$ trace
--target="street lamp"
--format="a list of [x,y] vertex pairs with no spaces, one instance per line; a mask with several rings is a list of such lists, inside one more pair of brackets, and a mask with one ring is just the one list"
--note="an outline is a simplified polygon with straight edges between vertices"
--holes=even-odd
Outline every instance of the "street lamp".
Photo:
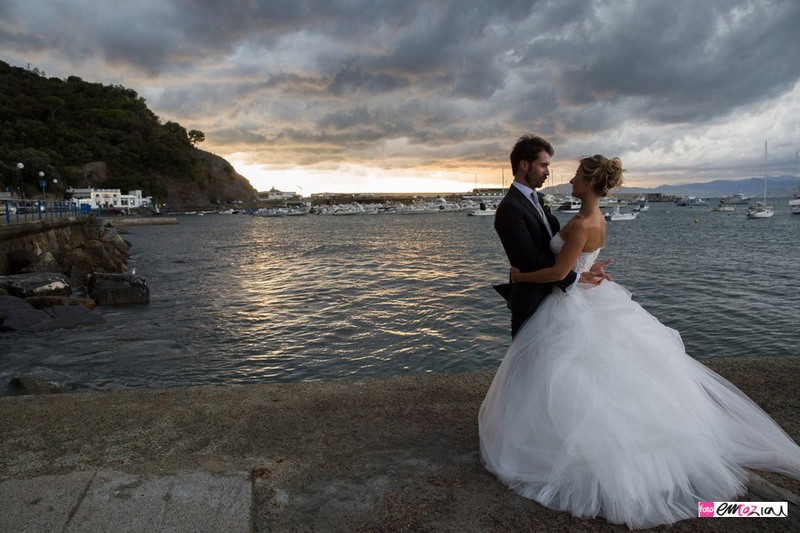
[[46,196],[45,191],[47,183],[47,182],[44,178],[45,175],[43,171],[38,172],[39,178],[39,186],[41,187],[43,195],[42,198],[43,202],[46,202]]
[[21,178],[22,170],[24,169],[24,165],[22,162],[18,162],[16,166],[17,168],[17,189],[18,197],[22,185],[21,184]]

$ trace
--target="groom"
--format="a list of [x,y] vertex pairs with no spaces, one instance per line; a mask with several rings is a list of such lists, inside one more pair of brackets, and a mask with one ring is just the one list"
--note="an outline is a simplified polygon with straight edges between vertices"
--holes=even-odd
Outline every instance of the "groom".
[[[551,144],[543,138],[533,135],[525,135],[519,139],[511,151],[510,158],[514,179],[506,195],[496,210],[494,226],[499,236],[511,266],[517,267],[524,273],[555,265],[555,257],[550,248],[550,240],[560,228],[559,221],[543,203],[543,195],[534,190],[543,185],[549,174],[549,169],[554,150]],[[564,290],[577,280],[577,274],[572,270],[564,279],[553,284],[516,283],[499,285],[494,288],[504,297],[511,312],[511,332],[513,338],[526,319],[530,317],[555,285]],[[580,282],[598,284],[605,276],[601,268],[582,274]]]

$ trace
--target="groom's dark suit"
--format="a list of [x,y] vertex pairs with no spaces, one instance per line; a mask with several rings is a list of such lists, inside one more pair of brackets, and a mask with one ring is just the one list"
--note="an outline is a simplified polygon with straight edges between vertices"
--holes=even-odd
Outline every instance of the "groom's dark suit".
[[[518,189],[512,185],[496,210],[494,226],[499,236],[511,266],[518,267],[523,273],[553,266],[556,258],[550,248],[550,236],[540,216],[530,200]],[[547,294],[551,293],[552,283],[535,284],[531,283],[503,284],[494,288],[506,298],[508,307],[512,312],[512,325],[516,322],[518,326],[528,316],[533,314]],[[545,207],[545,214],[553,232],[558,232],[560,228],[559,220]],[[565,279],[554,284],[564,290],[576,280],[577,274],[572,270]],[[540,205],[544,206],[542,193],[537,193]]]

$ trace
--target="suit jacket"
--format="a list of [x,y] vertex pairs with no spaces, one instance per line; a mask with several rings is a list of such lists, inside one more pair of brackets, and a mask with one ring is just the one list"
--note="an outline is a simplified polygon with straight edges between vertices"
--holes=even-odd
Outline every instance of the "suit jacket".
[[[550,248],[550,236],[544,223],[529,199],[517,187],[511,186],[507,194],[498,206],[495,214],[494,225],[510,263],[524,272],[534,271],[555,265],[555,257]],[[506,299],[508,308],[514,313],[533,314],[554,284],[517,283],[497,286],[494,288]],[[545,206],[545,214],[554,233],[561,228],[558,220]],[[576,280],[577,274],[573,271],[564,280],[554,283],[563,290]],[[543,207],[543,194],[537,193],[540,203]]]

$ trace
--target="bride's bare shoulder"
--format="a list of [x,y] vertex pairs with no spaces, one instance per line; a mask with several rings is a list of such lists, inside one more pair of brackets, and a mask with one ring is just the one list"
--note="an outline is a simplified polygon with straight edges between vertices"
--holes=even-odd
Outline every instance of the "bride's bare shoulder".
[[587,217],[578,215],[569,220],[562,229],[562,233],[565,240],[571,236],[574,238],[578,238],[584,241],[584,252],[590,251],[603,246],[604,242],[605,224],[605,220],[602,216],[598,217]]

